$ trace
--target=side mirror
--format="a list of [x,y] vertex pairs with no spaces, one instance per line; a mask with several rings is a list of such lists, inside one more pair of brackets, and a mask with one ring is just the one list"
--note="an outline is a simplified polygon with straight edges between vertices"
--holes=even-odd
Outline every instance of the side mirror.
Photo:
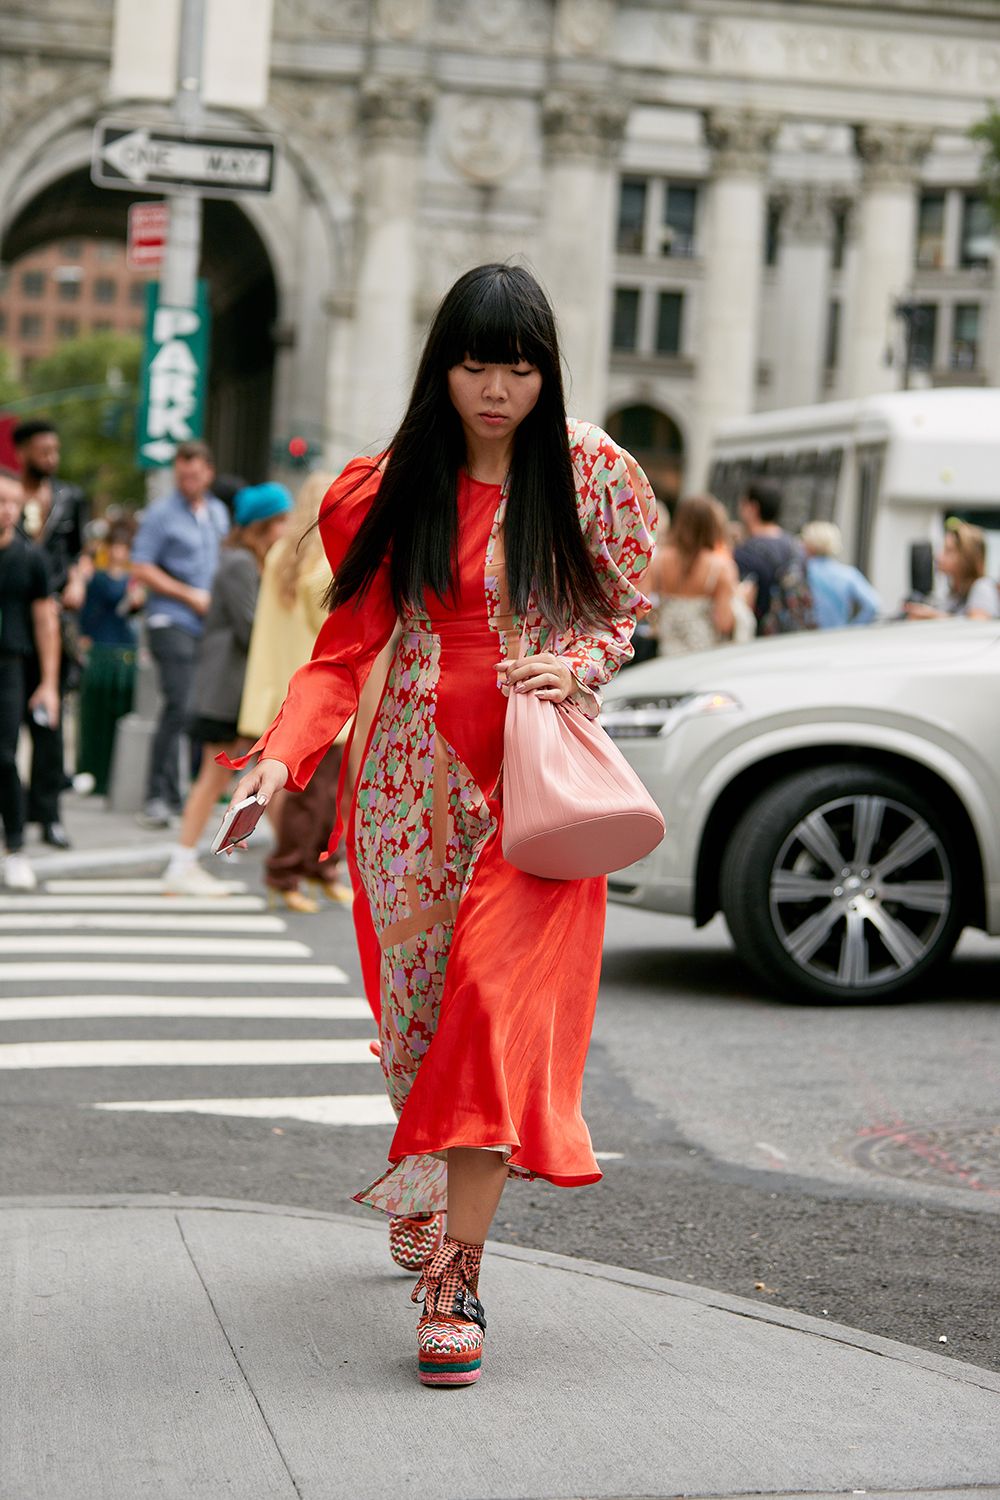
[[914,542],[910,547],[910,586],[912,595],[924,597],[930,596],[934,589],[934,566],[933,547],[928,541]]

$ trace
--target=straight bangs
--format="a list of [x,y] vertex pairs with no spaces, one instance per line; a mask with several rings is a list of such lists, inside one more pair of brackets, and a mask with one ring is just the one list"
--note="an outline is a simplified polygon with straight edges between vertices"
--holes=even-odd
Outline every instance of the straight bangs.
[[551,317],[546,319],[537,295],[533,297],[516,269],[497,266],[497,276],[478,278],[476,284],[460,290],[458,295],[446,300],[439,314],[442,324],[438,345],[446,370],[469,359],[482,364],[514,365],[526,361],[537,367],[545,375],[552,374],[555,329]]

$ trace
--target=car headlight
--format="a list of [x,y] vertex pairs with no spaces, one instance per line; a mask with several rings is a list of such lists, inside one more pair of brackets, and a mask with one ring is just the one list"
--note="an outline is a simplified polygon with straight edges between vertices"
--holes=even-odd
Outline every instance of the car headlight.
[[646,695],[619,699],[602,712],[600,722],[613,739],[630,739],[667,736],[690,717],[738,711],[742,706],[736,698],[726,692],[700,692],[669,695]]

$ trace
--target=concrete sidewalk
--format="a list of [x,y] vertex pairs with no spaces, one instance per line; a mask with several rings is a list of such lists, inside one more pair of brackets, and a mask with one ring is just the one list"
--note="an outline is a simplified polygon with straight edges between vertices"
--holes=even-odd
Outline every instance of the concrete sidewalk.
[[1000,1497],[1000,1375],[790,1312],[614,1268],[501,1246],[490,1249],[482,1287],[490,1324],[482,1381],[463,1391],[424,1390],[415,1378],[413,1280],[392,1267],[381,1222],[242,1203],[111,1197],[0,1200],[0,1254],[5,1265],[5,1386],[0,1483],[1,1500],[342,1500],[380,1500],[406,1494],[418,1500],[540,1500],[544,1497],[878,1495]]

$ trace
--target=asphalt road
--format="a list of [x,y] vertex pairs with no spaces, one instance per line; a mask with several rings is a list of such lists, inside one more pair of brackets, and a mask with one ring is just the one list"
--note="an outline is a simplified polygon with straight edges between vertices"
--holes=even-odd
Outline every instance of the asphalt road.
[[[1000,1203],[1000,943],[968,937],[936,994],[892,1006],[799,1008],[764,997],[738,965],[720,924],[698,935],[685,922],[611,907],[604,982],[585,1088],[585,1112],[607,1176],[589,1190],[559,1190],[542,1183],[510,1185],[498,1214],[496,1238],[643,1270],[800,1310],[995,1369],[1000,1368],[1000,1311],[995,1294]],[[109,953],[85,949],[76,912],[64,913],[65,929],[38,928],[28,949],[0,959],[19,966],[0,1003],[0,1055],[12,1044],[65,1042],[74,1049],[65,1067],[19,1052],[0,1068],[1,1194],[180,1193],[358,1212],[349,1196],[380,1174],[391,1129],[387,1124],[320,1124],[273,1115],[261,1118],[184,1111],[183,1101],[345,1096],[360,1120],[381,1089],[378,1068],[349,1047],[337,1063],[162,1060],[154,1066],[109,1065],[79,1045],[99,1042],[363,1041],[373,1033],[366,1017],[255,1016],[10,1016],[9,997],[114,995],[255,997],[361,995],[348,916],[332,907],[317,917],[250,918],[253,935],[236,941],[301,944],[288,963],[340,966],[342,983],[220,982],[225,955],[188,958],[168,934],[163,955],[134,956],[132,979],[100,977]],[[79,944],[70,978],[36,966],[64,961],[58,943]],[[169,1111],[104,1110],[98,1104],[173,1101]],[[239,872],[255,889],[255,861],[246,859]],[[175,924],[186,941],[196,936],[180,916]],[[214,943],[210,917],[197,936]],[[16,910],[43,914],[40,900]]]

